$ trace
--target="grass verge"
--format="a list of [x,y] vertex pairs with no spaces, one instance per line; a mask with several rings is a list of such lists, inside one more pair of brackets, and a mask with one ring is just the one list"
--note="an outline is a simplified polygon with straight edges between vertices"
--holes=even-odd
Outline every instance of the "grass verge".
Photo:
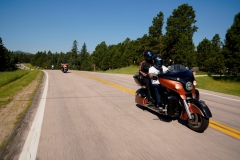
[[201,71],[197,71],[196,74],[197,75],[208,75],[208,73],[206,72]]
[[[212,91],[228,94],[239,96],[240,96],[240,82],[235,80],[234,79],[233,77],[228,79],[227,77],[220,77],[212,76],[214,77],[207,76],[203,76],[205,77],[196,77],[197,83],[197,88],[199,88]],[[236,79],[239,77],[235,77]]]
[[[25,72],[25,75],[18,79],[1,87],[0,88],[0,109],[9,103],[13,98],[15,94],[16,94],[33,81],[41,71],[27,71],[27,75]],[[16,74],[16,72],[12,72],[13,75],[11,77],[15,77],[14,74]]]
[[122,68],[119,69],[115,69],[104,71],[101,72],[106,73],[121,74],[136,74],[134,73],[138,72],[139,68],[138,66],[131,66]]
[[1,87],[14,81],[22,77],[30,72],[29,70],[15,70],[17,71],[9,72],[0,72],[0,78],[1,76],[0,83],[0,87]]
[[24,67],[25,66],[31,69],[37,68],[33,66],[29,63],[24,63]]
[[[1,106],[0,104],[1,125],[5,125],[4,126],[0,126],[2,133],[1,131],[0,142],[0,156],[3,152],[2,151],[6,146],[8,143],[12,141],[17,134],[16,131],[19,127],[22,121],[33,102],[33,98],[42,81],[44,73],[41,71],[32,71],[27,74],[19,79],[2,87],[0,87],[0,100]],[[6,100],[1,100],[4,99]]]

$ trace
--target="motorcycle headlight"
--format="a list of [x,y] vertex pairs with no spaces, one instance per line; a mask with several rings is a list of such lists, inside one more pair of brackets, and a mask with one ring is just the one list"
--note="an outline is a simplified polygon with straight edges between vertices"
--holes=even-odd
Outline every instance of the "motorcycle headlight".
[[181,88],[181,85],[177,83],[176,85],[175,83],[175,89],[177,89],[177,90]]
[[194,86],[198,85],[197,84],[196,80],[194,80],[193,83]]
[[193,88],[193,83],[189,81],[189,82],[186,83],[186,89],[187,91],[191,91]]

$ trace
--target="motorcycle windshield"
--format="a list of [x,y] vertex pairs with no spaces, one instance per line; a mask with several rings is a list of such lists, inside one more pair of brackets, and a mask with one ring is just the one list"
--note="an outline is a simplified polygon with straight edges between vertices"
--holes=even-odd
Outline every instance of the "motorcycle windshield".
[[172,65],[168,67],[168,71],[166,73],[158,75],[158,77],[172,80],[177,81],[183,82],[184,83],[190,80],[191,82],[192,80],[193,82],[194,78],[192,71],[190,70],[186,67],[180,64],[176,64]]
[[170,66],[169,65],[168,70],[172,73],[176,73],[188,71],[189,69],[184,66],[180,64],[175,64]]

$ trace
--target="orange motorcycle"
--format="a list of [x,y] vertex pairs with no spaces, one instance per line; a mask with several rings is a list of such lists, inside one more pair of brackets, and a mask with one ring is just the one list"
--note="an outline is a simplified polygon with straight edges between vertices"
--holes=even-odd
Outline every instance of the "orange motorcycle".
[[141,88],[136,91],[135,102],[140,105],[144,106],[157,111],[161,114],[166,115],[172,117],[179,118],[187,122],[187,126],[191,129],[197,132],[204,132],[207,128],[209,124],[209,120],[212,116],[211,112],[207,105],[206,105],[204,101],[199,99],[199,91],[195,88],[197,83],[194,77],[193,72],[186,67],[179,64],[175,64],[168,67],[169,70],[165,73],[153,76],[153,79],[158,79],[160,83],[161,87],[161,91],[160,96],[163,109],[160,110],[153,106],[149,101],[148,103],[147,93],[146,89],[143,84],[141,75],[137,74],[133,76],[135,81]]
[[61,63],[61,70],[63,73],[67,73],[68,71],[68,63]]

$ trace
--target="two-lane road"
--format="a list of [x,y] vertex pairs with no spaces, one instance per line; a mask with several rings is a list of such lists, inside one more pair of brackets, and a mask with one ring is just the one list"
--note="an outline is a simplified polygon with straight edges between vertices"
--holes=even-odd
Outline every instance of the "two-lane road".
[[[155,112],[136,106],[132,92],[138,88],[131,75],[108,74],[88,72],[70,71],[70,73],[65,74],[58,70],[48,70],[48,85],[43,117],[40,129],[39,138],[38,142],[31,142],[32,145],[37,144],[36,155],[26,156],[30,159],[44,160],[48,159],[67,160],[65,159],[87,160],[100,159],[109,160],[156,159],[212,159],[222,160],[239,159],[240,155],[240,140],[210,127],[203,133],[197,133],[189,129],[176,120],[163,116],[159,115]],[[201,99],[204,99],[212,112],[213,116],[212,120],[236,129],[240,131],[240,98],[232,96],[228,97],[226,95],[213,93],[208,91],[200,90]],[[23,158],[25,153],[22,152]]]

